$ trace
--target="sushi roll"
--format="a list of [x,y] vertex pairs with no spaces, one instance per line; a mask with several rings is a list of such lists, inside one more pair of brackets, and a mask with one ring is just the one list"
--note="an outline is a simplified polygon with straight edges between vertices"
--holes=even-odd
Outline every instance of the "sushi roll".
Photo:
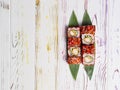
[[82,60],[84,65],[94,65],[95,57],[95,46],[93,45],[82,45]]
[[81,35],[82,43],[81,41],[82,45],[81,49],[82,51],[82,61],[84,65],[94,65],[95,59],[95,26],[93,25],[90,25],[86,26],[80,26]]
[[68,37],[78,37],[79,39],[80,35],[80,28],[78,27],[71,27],[73,28],[68,28]]
[[95,62],[94,57],[95,59],[94,55],[95,54],[90,54],[84,53],[83,56],[83,64],[86,65],[94,65],[94,60]]
[[68,55],[71,56],[80,56],[80,47],[70,47],[68,50]]
[[95,52],[95,48],[94,44],[90,45],[82,45],[82,54],[87,53],[94,54]]
[[89,25],[87,26],[81,26],[80,28],[81,32],[82,44],[91,45],[89,44],[94,44],[95,40],[95,26],[93,25]]
[[95,43],[94,42],[94,36],[91,34],[82,34],[82,43],[87,45]]
[[95,33],[95,25],[89,25],[85,26],[80,26],[81,35],[82,34],[92,34],[94,37]]
[[68,46],[71,47],[76,46],[80,46],[81,45],[81,41],[80,38],[70,37],[68,39]]
[[69,29],[68,27],[67,34],[67,60],[68,64],[77,64],[81,63],[81,47],[80,49],[81,43],[80,32],[80,28],[78,27],[70,27]]
[[79,56],[75,57],[75,56],[71,57],[68,57],[68,62],[67,60],[68,64],[80,64],[81,62],[81,57]]

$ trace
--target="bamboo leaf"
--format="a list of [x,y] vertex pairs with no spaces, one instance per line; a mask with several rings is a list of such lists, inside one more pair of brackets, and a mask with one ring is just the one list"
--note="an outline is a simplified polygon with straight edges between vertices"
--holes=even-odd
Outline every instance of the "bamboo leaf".
[[72,75],[74,79],[75,80],[76,80],[79,69],[79,64],[70,64],[69,67]]
[[[79,69],[79,64],[69,64],[69,66],[72,76],[74,79],[75,80],[76,80]],[[70,18],[69,23],[68,27],[69,26],[70,27],[79,26],[77,19],[77,18],[74,11],[73,11]]]
[[[83,25],[92,25],[92,22],[86,9],[83,17],[82,24]],[[94,68],[94,65],[90,66],[84,66],[84,68],[90,80],[91,80]]]
[[77,18],[74,11],[73,11],[69,21],[69,25],[68,26],[70,27],[79,26],[77,19]]
[[83,17],[82,24],[83,25],[92,25],[92,23],[88,13],[86,9]]
[[94,68],[94,65],[90,66],[84,66],[84,68],[87,74],[88,75],[90,80],[91,80]]

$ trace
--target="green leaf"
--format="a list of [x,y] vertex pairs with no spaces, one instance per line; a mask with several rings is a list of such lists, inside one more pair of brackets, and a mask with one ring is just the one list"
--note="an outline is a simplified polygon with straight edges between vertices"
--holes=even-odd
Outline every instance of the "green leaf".
[[70,27],[79,26],[77,19],[77,18],[74,11],[73,11],[69,21],[69,25],[68,26]]
[[94,65],[90,66],[84,66],[84,68],[87,74],[88,75],[90,80],[91,80],[94,68]]
[[82,25],[92,25],[92,23],[87,11],[88,10],[85,10],[82,22]]
[[72,75],[74,79],[75,80],[76,80],[79,69],[79,64],[69,64],[69,67]]
[[[69,67],[72,75],[74,79],[75,80],[76,80],[79,69],[79,64],[69,64]],[[68,27],[69,26],[70,27],[79,26],[77,19],[77,18],[74,11],[73,11],[70,18],[69,23]]]
[[[86,9],[83,17],[82,24],[83,25],[92,25],[92,22]],[[91,80],[94,68],[94,65],[90,65],[92,66],[84,66],[84,68],[90,80]]]

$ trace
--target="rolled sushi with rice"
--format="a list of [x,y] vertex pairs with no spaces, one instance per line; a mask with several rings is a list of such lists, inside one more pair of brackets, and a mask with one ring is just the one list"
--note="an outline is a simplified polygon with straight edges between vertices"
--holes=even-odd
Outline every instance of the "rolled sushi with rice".
[[93,45],[82,45],[82,60],[84,65],[94,65],[95,59],[95,46]]
[[80,28],[78,27],[69,27],[68,30],[68,37],[78,37],[79,39],[80,35]]
[[68,64],[80,64],[81,62],[81,47],[80,49],[81,43],[80,32],[80,28],[78,27],[69,27],[67,30],[67,60]]
[[94,54],[90,54],[84,53],[83,56],[83,64],[86,65],[93,65],[95,60],[94,61],[94,57],[95,59]]
[[94,65],[95,61],[95,26],[93,25],[89,25],[85,26],[80,26],[81,35],[82,41],[81,49],[82,53],[82,60],[83,64],[88,66],[93,65]]
[[81,34],[82,40],[82,44],[91,45],[89,44],[94,44],[95,40],[95,26],[93,25],[88,25],[86,26],[80,26]]
[[82,34],[82,43],[85,44],[90,45],[88,44],[93,44],[94,42],[94,36],[91,34]]
[[80,56],[80,47],[70,47],[68,50],[68,55],[71,56]]

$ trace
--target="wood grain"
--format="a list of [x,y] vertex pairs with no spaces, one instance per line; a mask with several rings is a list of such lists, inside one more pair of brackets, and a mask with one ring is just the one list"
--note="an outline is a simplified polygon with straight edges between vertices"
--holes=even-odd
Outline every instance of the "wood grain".
[[0,0],[0,90],[9,90],[9,82],[7,82],[11,79],[9,79],[10,73],[9,75],[10,67],[10,19],[9,14],[10,16],[9,4],[10,6],[9,0]]
[[37,11],[36,18],[36,90],[41,90],[39,89],[48,90],[56,90],[57,72],[57,68],[58,52],[58,25],[57,27],[58,19],[58,13],[57,0],[40,0],[40,5],[37,5],[36,7]]
[[[120,18],[120,14],[119,7],[120,0],[61,0],[29,0],[29,2],[26,0],[0,0],[0,90],[120,90],[120,59],[119,61],[120,55],[120,26],[119,22]],[[82,21],[82,20],[85,9],[87,9],[93,24],[96,25],[96,60],[93,75],[91,80],[89,80],[82,64],[80,64],[80,67],[76,81],[74,81],[70,72],[68,64],[66,62],[66,44],[65,31],[69,21],[70,16],[73,10],[74,10],[78,19],[80,26]]]
[[11,45],[11,49],[10,54],[11,52],[10,67],[10,90],[34,90],[35,86],[34,82],[35,78],[34,72],[35,73],[34,67],[35,53],[35,16],[34,18],[35,12],[35,4],[34,0],[30,0],[29,4],[26,6],[27,1],[20,1],[12,0],[11,3],[11,11],[10,15],[11,20],[10,29],[11,40],[10,45]]

